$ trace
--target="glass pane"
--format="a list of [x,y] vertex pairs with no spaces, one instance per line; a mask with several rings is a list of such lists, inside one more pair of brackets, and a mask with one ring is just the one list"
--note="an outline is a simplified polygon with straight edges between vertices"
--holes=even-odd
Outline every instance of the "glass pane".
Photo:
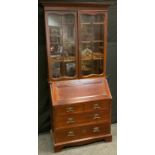
[[82,61],[81,66],[81,74],[85,76],[92,74],[102,74],[103,72],[103,59],[99,59],[101,60],[94,60]]
[[92,57],[92,53],[93,47],[91,43],[89,42],[87,43],[81,43],[80,49],[81,53],[81,56],[82,60],[87,59]]
[[80,45],[80,50],[83,54],[83,50],[88,49],[86,48],[93,50],[93,47],[91,42],[82,42]]
[[92,16],[87,14],[83,14],[80,18],[81,23],[91,23],[92,21]]
[[88,60],[92,59],[93,53],[93,51],[89,48],[88,47],[84,49],[81,51],[81,54],[82,60]]
[[103,42],[95,42],[97,43],[93,43],[93,56],[96,58],[101,58],[102,57],[103,59],[103,51],[104,49]]
[[94,62],[94,66],[98,66],[96,67],[94,67],[94,73],[97,74],[102,74],[103,72],[103,59],[99,60],[95,60]]
[[60,26],[51,26],[50,29],[50,35],[53,36],[61,36],[62,34],[62,30]]
[[52,72],[51,70],[52,74],[53,79],[54,78],[58,78],[62,76],[61,73],[61,64],[59,63],[53,63],[52,66]]
[[76,72],[76,67],[75,63],[66,63],[66,70],[65,75],[70,77],[71,75],[71,77],[74,76],[75,76]]
[[94,23],[104,23],[104,15],[102,14],[98,14],[94,16]]
[[74,25],[70,24],[72,25],[64,25],[63,28],[63,41],[66,42],[73,42],[75,37],[74,31],[75,33],[75,29]]
[[72,14],[65,14],[67,15],[63,16],[63,24],[74,24],[75,18],[76,17]]
[[61,55],[62,53],[62,38],[61,37],[62,31],[61,27],[53,26],[49,28],[50,30],[50,54],[53,55]]
[[81,74],[83,75],[87,75],[95,73],[93,72],[94,66],[94,64],[92,60],[88,60],[90,61],[82,61],[81,64]]
[[56,56],[61,56],[62,54],[62,46],[61,46],[58,44],[53,44],[53,46],[51,46],[51,56],[58,55]]
[[93,36],[94,41],[98,41],[97,40],[103,41],[104,37],[103,29],[104,31],[103,27],[104,28],[102,24],[97,24],[99,25],[93,25],[93,33],[94,31]]
[[48,21],[50,36],[50,54],[52,66],[51,67],[52,78],[59,78],[74,77],[76,74],[76,45],[75,38],[76,40],[75,27],[75,15],[72,13],[64,13],[60,14],[60,12],[57,16],[57,14],[50,14],[48,17]]
[[51,26],[60,26],[61,24],[61,15],[51,14],[48,16],[48,25]]
[[74,56],[75,58],[75,44],[69,43],[64,43],[64,50],[65,56]]
[[87,76],[97,74],[102,74],[104,70],[103,68],[104,62],[103,64],[104,56],[104,15],[102,14],[90,15],[82,14],[80,17],[80,45],[79,45],[81,60],[81,73],[83,76]]
[[91,40],[91,39],[93,35],[93,29],[92,25],[88,24],[83,24],[82,23],[80,32],[81,34],[81,39],[82,41],[86,41]]

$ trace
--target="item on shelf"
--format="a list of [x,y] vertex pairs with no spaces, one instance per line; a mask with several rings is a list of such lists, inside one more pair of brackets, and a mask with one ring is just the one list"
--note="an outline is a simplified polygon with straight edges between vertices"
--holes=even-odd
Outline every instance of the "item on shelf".
[[92,69],[88,67],[87,66],[82,64],[82,71],[90,71]]
[[92,56],[92,52],[93,54],[92,50],[91,50],[88,48],[84,49],[82,52],[81,50],[82,58],[91,58]]
[[104,46],[99,46],[98,48],[103,50],[104,48]]
[[66,66],[66,74],[69,76],[75,76],[75,63],[67,63]]
[[53,78],[59,78],[61,74],[60,71],[60,63],[54,63],[53,66],[53,73],[52,74]]
[[70,43],[65,43],[64,46],[64,52],[66,56],[75,56],[75,45]]
[[58,53],[60,53],[60,55],[63,55],[63,46],[58,46],[57,54]]
[[69,56],[68,51],[64,49],[63,54],[64,57],[68,57]]
[[59,55],[53,55],[51,56],[52,60],[53,61],[63,61],[63,57]]
[[58,69],[54,70],[53,77],[54,78],[59,78],[60,76],[60,71],[61,70]]
[[82,61],[81,65],[82,71],[88,71],[92,70],[92,61]]
[[50,49],[50,54],[53,55],[57,55],[58,54],[57,51],[57,47],[59,46],[55,45],[53,46],[51,46]]
[[64,61],[67,61],[65,62],[70,61],[75,61],[75,57],[71,56],[67,56],[69,57],[64,57]]
[[54,44],[60,44],[60,37],[55,36],[51,36],[50,39],[51,43]]
[[103,54],[99,52],[93,52],[93,58],[103,58]]
[[50,31],[51,31],[50,35],[53,36],[60,36],[61,34],[61,28],[58,26],[51,26]]
[[52,47],[51,45],[50,51],[51,55],[62,55],[63,53],[63,46],[59,45],[53,45]]
[[53,51],[54,52],[55,49],[54,46],[51,46],[50,50],[52,54]]

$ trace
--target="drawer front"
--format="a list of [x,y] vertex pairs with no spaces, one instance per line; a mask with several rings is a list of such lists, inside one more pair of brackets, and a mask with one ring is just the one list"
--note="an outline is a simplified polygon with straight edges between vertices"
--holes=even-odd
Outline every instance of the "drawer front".
[[56,130],[55,133],[55,138],[56,142],[63,142],[75,140],[85,138],[93,137],[103,135],[110,134],[110,124],[94,124],[92,125],[79,127],[71,128],[60,130]]
[[110,122],[110,113],[109,109],[105,109],[96,111],[82,113],[68,114],[63,116],[59,116],[55,117],[55,127],[58,128],[67,127],[76,125],[84,123],[97,122],[97,121]]
[[111,103],[110,105],[111,101],[112,100],[102,100],[98,101],[94,101],[86,103],[85,104],[84,106],[85,110],[94,110],[92,111],[103,109],[110,109]]
[[88,137],[93,136],[97,136],[101,135],[110,134],[110,124],[94,124],[96,125],[91,125],[86,127],[87,135]]
[[82,103],[77,103],[79,104],[71,104],[67,105],[57,106],[55,108],[55,112],[56,116],[59,116],[60,118],[60,115],[72,114],[78,112],[82,112],[84,109],[84,107]]

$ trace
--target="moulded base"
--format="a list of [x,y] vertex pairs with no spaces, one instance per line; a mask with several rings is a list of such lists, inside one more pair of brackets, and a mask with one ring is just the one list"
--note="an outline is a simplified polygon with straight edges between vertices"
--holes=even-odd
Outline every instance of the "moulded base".
[[[55,152],[59,152],[64,148],[71,146],[78,146],[91,143],[93,142],[102,141],[102,140],[106,142],[111,142],[112,140],[112,136],[111,134],[107,134],[107,135],[98,136],[94,137],[91,137],[80,139],[67,142],[55,143],[55,141],[53,142],[54,146],[54,150]],[[51,135],[53,140],[54,140],[54,136],[52,131],[51,130]]]

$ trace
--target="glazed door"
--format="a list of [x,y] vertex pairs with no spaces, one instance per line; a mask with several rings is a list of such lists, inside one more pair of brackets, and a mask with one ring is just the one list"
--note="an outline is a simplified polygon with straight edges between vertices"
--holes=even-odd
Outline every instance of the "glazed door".
[[47,37],[46,39],[47,43],[48,59],[49,77],[51,80],[55,80],[72,79],[77,78],[77,28],[77,13],[75,12],[57,11],[59,12],[52,11],[50,12],[46,12],[45,16],[46,22],[46,31]]
[[83,78],[97,76],[103,76],[105,71],[105,54],[106,46],[105,48],[106,37],[104,32],[106,27],[105,22],[105,13],[100,11],[80,11],[78,15],[79,29],[79,70],[80,78]]

